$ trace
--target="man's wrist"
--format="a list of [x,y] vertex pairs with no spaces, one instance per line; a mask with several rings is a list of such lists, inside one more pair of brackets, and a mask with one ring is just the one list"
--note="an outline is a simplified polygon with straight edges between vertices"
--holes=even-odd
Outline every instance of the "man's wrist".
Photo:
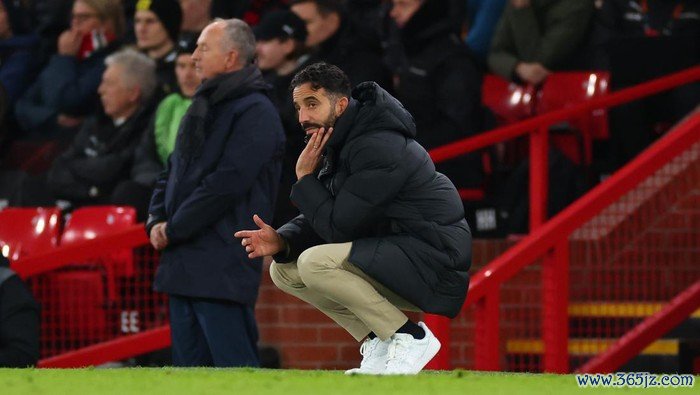
[[281,254],[285,257],[289,256],[290,249],[289,244],[285,238],[281,236],[278,232],[277,235],[280,246],[280,248],[277,254]]

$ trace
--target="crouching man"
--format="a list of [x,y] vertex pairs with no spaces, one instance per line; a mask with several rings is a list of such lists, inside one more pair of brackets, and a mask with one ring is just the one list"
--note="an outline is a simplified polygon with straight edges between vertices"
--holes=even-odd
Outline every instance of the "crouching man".
[[270,271],[273,282],[281,289],[313,305],[340,325],[361,343],[363,359],[359,368],[348,370],[347,374],[417,374],[440,350],[440,342],[424,324],[411,322],[401,310],[420,311],[453,317],[458,314],[466,296],[471,255],[471,235],[457,190],[445,176],[437,172],[428,154],[415,140],[416,129],[412,117],[397,100],[373,82],[362,83],[351,92],[348,77],[336,66],[318,62],[300,71],[291,82],[294,104],[308,141],[296,164],[297,180],[289,197],[302,214],[276,230],[254,215],[258,229],[235,232],[250,257],[274,256]]

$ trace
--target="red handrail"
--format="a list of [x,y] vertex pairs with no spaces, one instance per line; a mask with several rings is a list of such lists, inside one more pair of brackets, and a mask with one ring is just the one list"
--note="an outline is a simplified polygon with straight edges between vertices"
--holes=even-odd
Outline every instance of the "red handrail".
[[[431,150],[430,155],[436,163],[448,160],[484,147],[527,134],[530,134],[530,235],[486,266],[472,278],[465,307],[477,302],[477,334],[488,334],[489,341],[476,340],[476,368],[483,370],[496,370],[499,362],[498,351],[498,309],[493,308],[494,302],[486,303],[480,299],[492,299],[497,295],[500,285],[528,264],[544,257],[543,284],[543,337],[545,341],[544,364],[546,371],[568,372],[568,350],[561,334],[566,334],[567,298],[549,297],[553,295],[561,295],[568,290],[568,276],[558,278],[551,273],[568,273],[568,256],[562,253],[567,247],[568,237],[571,232],[639,182],[667,160],[685,149],[686,145],[680,142],[668,144],[670,136],[667,136],[626,166],[615,175],[570,206],[549,222],[545,222],[548,181],[547,155],[548,147],[547,134],[550,125],[569,119],[579,117],[594,110],[615,106],[645,97],[688,83],[700,80],[700,65],[564,109],[537,116],[528,120],[468,138]],[[436,362],[429,366],[435,369],[449,369],[449,343],[445,342]],[[442,339],[449,339],[449,327],[441,317],[429,316],[425,319],[430,325],[446,329],[435,334]],[[678,141],[693,142],[692,128],[696,126],[685,127],[685,133],[675,132],[673,136],[679,136]],[[661,151],[661,156],[652,154]]]
[[700,113],[687,119],[617,172],[566,208],[541,227],[524,238],[517,244],[495,259],[472,277],[465,307],[485,296],[488,292],[513,276],[523,267],[541,257],[550,249],[569,236],[575,230],[661,167],[671,158],[675,157],[700,138]]
[[[678,155],[700,139],[700,113],[684,122],[607,180],[599,185],[560,213],[486,266],[472,278],[465,307],[497,291],[502,283],[508,280],[524,267],[543,257],[547,258],[552,249],[563,248],[572,232],[667,163],[669,159]],[[568,355],[568,350],[559,343],[558,352],[548,352],[554,345],[547,343],[548,334],[564,333],[568,325],[561,317],[566,317],[566,309],[562,309],[568,302],[567,298],[560,298],[543,302],[543,310],[558,310],[560,315],[547,317],[561,324],[555,325],[543,318],[543,337],[545,341],[545,370],[556,372],[568,372],[568,363],[561,355]],[[556,264],[564,266],[559,271],[568,271],[568,256],[561,256]],[[567,289],[567,284],[560,278],[549,279],[549,283]],[[498,355],[482,351],[478,357],[495,359]],[[559,359],[559,365],[549,363],[547,356]],[[494,362],[482,361],[483,366],[492,366]],[[543,284],[545,288],[553,286],[547,284],[547,279],[543,277]],[[566,294],[560,291],[551,293],[561,295]],[[497,332],[497,327],[489,330]],[[477,326],[483,325],[477,321]]]
[[605,351],[593,358],[577,370],[580,372],[587,373],[606,373],[613,372],[658,338],[660,334],[664,334],[681,323],[700,306],[700,279],[678,295],[666,305],[663,309],[644,320]]
[[128,336],[115,339],[76,350],[52,357],[40,360],[37,366],[43,368],[69,368],[82,367],[101,364],[107,361],[115,361],[124,359],[149,352],[159,350],[170,346],[170,325],[164,325],[164,326]]
[[568,108],[554,111],[474,136],[470,137],[430,150],[431,157],[435,163],[443,162],[488,146],[530,133],[544,127],[578,117],[594,110],[612,107],[623,104],[689,83],[700,80],[700,65],[632,87],[623,89],[598,98],[593,99]]

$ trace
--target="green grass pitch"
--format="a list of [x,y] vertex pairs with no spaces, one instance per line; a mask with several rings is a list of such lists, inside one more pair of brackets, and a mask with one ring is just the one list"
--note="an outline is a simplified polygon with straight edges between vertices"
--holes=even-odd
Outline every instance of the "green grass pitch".
[[93,394],[143,394],[154,395],[199,394],[256,395],[260,394],[299,395],[327,394],[332,395],[367,395],[374,394],[391,395],[395,394],[408,395],[418,394],[437,395],[458,394],[463,395],[486,394],[490,395],[543,394],[579,394],[594,393],[627,394],[631,393],[656,394],[671,392],[675,394],[699,394],[698,383],[692,388],[659,388],[649,389],[627,388],[579,388],[573,375],[491,373],[464,371],[436,372],[424,372],[416,376],[389,377],[345,376],[339,371],[265,370],[261,369],[149,368],[92,369],[0,369],[0,395],[68,394],[72,395]]

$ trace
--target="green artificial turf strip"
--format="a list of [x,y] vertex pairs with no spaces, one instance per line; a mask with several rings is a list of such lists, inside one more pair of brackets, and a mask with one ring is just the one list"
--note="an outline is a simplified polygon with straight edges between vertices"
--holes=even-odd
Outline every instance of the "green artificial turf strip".
[[698,394],[698,384],[693,388],[663,388],[649,389],[627,388],[579,388],[573,375],[491,373],[464,371],[436,372],[424,372],[416,376],[376,377],[362,376],[346,376],[340,371],[305,371],[293,370],[174,368],[122,368],[114,369],[0,369],[0,395],[27,394],[71,394],[147,394],[151,395],[200,394],[255,395],[259,394],[304,395],[324,394],[341,395],[398,394],[405,395],[420,394],[437,395],[458,394],[463,395],[486,394],[492,395],[539,394],[572,394],[599,393],[622,394],[637,393],[652,394],[672,392],[676,394]]

